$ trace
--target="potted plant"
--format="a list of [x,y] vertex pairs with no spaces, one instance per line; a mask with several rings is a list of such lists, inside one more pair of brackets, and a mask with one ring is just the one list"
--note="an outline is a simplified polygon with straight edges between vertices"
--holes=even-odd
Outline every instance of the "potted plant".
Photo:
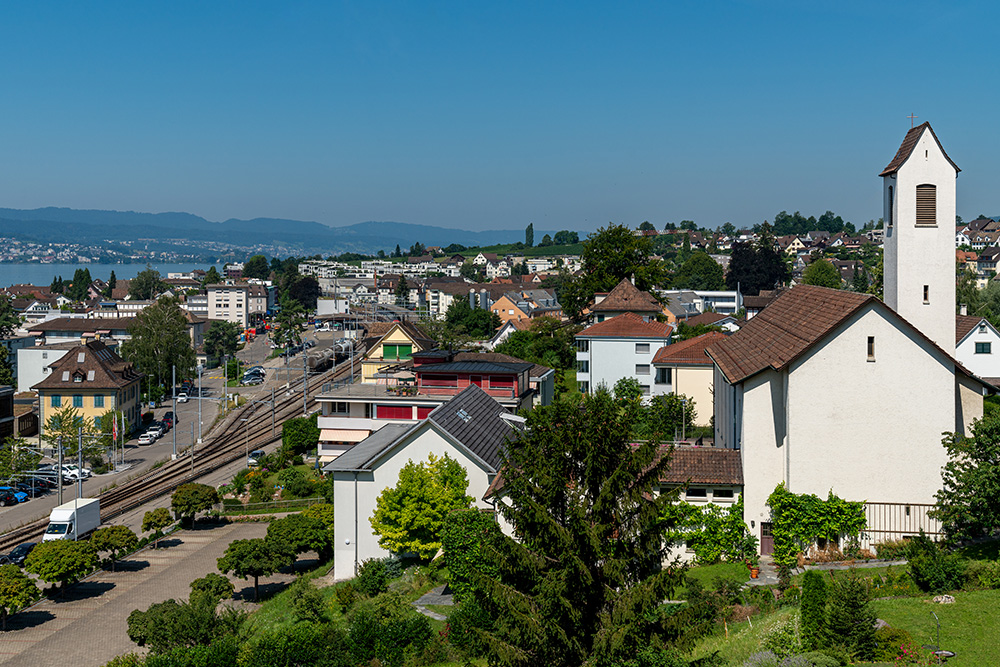
[[747,559],[748,566],[750,570],[750,575],[751,579],[757,579],[759,576],[759,556],[755,553],[751,553]]

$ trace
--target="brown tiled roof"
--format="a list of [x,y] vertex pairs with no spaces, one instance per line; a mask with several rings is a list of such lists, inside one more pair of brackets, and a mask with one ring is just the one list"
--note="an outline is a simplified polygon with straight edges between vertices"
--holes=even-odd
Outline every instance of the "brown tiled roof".
[[712,360],[705,354],[705,349],[710,345],[726,338],[726,334],[719,332],[710,332],[684,341],[665,346],[659,349],[654,356],[653,363],[672,363],[687,364],[712,365]]
[[99,330],[126,329],[135,320],[134,316],[124,318],[58,318],[50,320],[28,327],[28,331],[40,332],[53,331],[63,331],[94,332]]
[[870,295],[807,285],[799,285],[785,292],[753,318],[738,332],[708,347],[707,352],[732,384],[736,383],[768,368],[780,369],[798,357],[848,317],[876,299]]
[[643,321],[642,317],[631,312],[627,312],[595,324],[578,333],[577,337],[632,337],[655,338],[668,338],[674,329],[671,324],[656,321],[648,322]]
[[895,157],[878,176],[886,176],[896,172],[907,160],[918,142],[923,133],[924,129],[929,130],[931,134],[945,158],[954,168],[958,172],[962,171],[951,159],[945,151],[933,130],[928,122],[924,122],[908,131]]
[[688,318],[684,322],[689,326],[705,325],[709,326],[726,319],[732,318],[732,316],[728,315],[711,312],[707,312]]
[[754,309],[759,310],[766,307],[785,291],[783,287],[776,290],[762,290],[757,296],[743,296],[743,304],[746,309]]
[[594,312],[605,311],[624,312],[659,313],[663,312],[663,305],[654,297],[650,293],[638,290],[628,279],[623,279],[601,302],[596,304],[590,310]]
[[686,483],[740,485],[744,484],[740,451],[713,447],[696,447],[676,446],[672,454],[669,467],[661,479],[662,483],[681,484]]
[[956,344],[958,343],[976,327],[984,318],[977,316],[956,315]]
[[127,362],[101,341],[92,341],[70,351],[59,360],[50,365],[52,372],[44,379],[32,387],[33,390],[58,390],[71,391],[75,388],[81,390],[108,389],[118,389],[129,385],[141,379],[143,375],[134,369],[133,364]]

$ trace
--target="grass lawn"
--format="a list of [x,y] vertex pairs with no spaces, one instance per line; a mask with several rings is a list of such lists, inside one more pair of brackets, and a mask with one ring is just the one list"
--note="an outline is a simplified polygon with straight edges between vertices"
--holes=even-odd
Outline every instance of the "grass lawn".
[[752,617],[749,621],[730,625],[728,639],[723,628],[714,635],[699,640],[691,654],[686,656],[689,660],[706,657],[717,651],[727,665],[738,665],[761,650],[760,645],[767,632],[779,623],[792,617],[799,610],[794,607],[786,607],[769,614]]
[[997,560],[1000,556],[1000,539],[973,545],[961,549],[961,555],[966,558],[980,560]]
[[[248,622],[253,629],[254,633],[271,630],[286,625],[294,623],[294,616],[291,606],[291,591],[287,588],[272,597],[264,600],[259,610],[252,614]],[[332,619],[340,618],[339,606],[330,604],[334,594],[334,587],[328,587],[321,590],[328,605],[328,610]],[[331,562],[319,566],[301,576],[313,580],[325,574],[332,564]]]
[[[698,581],[706,588],[713,588],[715,580],[719,578],[744,583],[750,579],[749,569],[742,563],[728,563],[724,562],[712,565],[691,567],[686,574],[688,578]],[[686,587],[682,586],[674,594],[675,599],[686,599]]]

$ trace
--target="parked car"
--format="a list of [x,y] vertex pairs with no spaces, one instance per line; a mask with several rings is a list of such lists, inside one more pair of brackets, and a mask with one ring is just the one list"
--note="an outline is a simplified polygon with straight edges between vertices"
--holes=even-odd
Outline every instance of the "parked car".
[[165,433],[165,429],[162,423],[158,422],[152,422],[148,427],[146,431],[147,434],[152,434],[156,438],[162,437]]
[[262,450],[253,450],[248,456],[247,462],[248,466],[253,467],[257,466],[262,458],[267,454]]
[[27,557],[36,545],[37,543],[29,542],[27,543],[23,543],[17,546],[8,555],[1,557],[4,559],[3,563],[11,563],[17,565],[22,565]]
[[49,488],[23,481],[20,481],[12,486],[17,490],[26,493],[29,498],[34,498],[44,494],[48,491]]
[[147,432],[140,435],[137,442],[138,445],[147,445],[155,443],[157,437],[151,433]]
[[186,403],[189,401],[189,397],[187,393],[185,392],[181,392],[183,393],[179,393],[176,397],[176,401],[179,403]]
[[75,482],[78,478],[88,479],[92,474],[91,469],[87,468],[80,469],[76,464],[64,464],[62,467],[62,471],[64,478],[68,478]]
[[167,426],[168,430],[174,426],[175,418],[173,411],[167,411],[163,416],[161,421]]
[[18,490],[12,487],[8,486],[0,486],[0,492],[8,492],[14,495],[16,502],[20,503],[28,501],[29,497],[27,493]]
[[13,492],[7,491],[0,491],[0,507],[5,507],[15,505],[19,503]]
[[32,484],[46,490],[50,490],[56,488],[57,484],[54,480],[54,476],[50,478],[37,475],[25,478],[22,482],[30,485]]

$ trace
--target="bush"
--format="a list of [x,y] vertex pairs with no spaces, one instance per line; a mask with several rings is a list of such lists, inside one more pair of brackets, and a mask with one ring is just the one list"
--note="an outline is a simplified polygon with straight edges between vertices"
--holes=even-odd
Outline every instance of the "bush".
[[801,600],[801,626],[802,642],[805,647],[814,650],[818,649],[824,644],[823,639],[825,634],[826,584],[822,574],[815,570],[810,570],[804,573]]
[[802,645],[799,615],[795,615],[790,619],[778,623],[767,632],[762,640],[761,648],[772,653],[779,658],[784,658],[795,654],[801,651]]
[[492,626],[492,619],[474,597],[460,602],[454,610],[448,615],[448,638],[454,645],[468,654],[475,657],[481,657],[486,655],[486,644],[476,631],[481,630],[490,630]]
[[243,645],[240,651],[239,662],[240,667],[267,667],[301,665],[323,665],[323,667],[352,667],[357,664],[351,658],[346,637],[340,629],[332,626],[309,623],[300,623],[258,635]]
[[967,562],[965,572],[965,583],[963,586],[966,590],[983,589],[996,589],[1000,588],[1000,561],[985,561],[973,560]]
[[392,593],[384,593],[370,600],[359,603],[355,608],[350,619],[348,634],[352,653],[355,660],[363,664],[377,659],[383,667],[402,667],[407,658],[424,650],[431,637],[431,629],[427,618],[418,613],[398,596]]
[[457,601],[461,601],[475,589],[473,574],[477,572],[492,579],[497,577],[498,573],[496,566],[488,566],[483,557],[483,549],[487,547],[490,541],[500,534],[499,527],[494,518],[476,509],[452,512],[445,517],[441,538],[445,561],[450,575],[450,586]]
[[903,653],[907,649],[914,649],[915,645],[911,635],[905,630],[899,628],[883,627],[875,631],[875,637],[876,647],[873,658],[874,662],[895,662]]
[[957,554],[947,552],[939,545],[928,538],[922,532],[919,536],[913,539],[909,563],[911,575],[916,585],[924,592],[939,593],[960,588],[964,581],[965,561]]
[[322,622],[325,618],[325,605],[322,593],[307,578],[299,577],[291,587],[290,598],[290,603],[297,621],[301,621],[317,623]]
[[864,660],[870,660],[875,648],[874,625],[876,620],[867,586],[863,580],[852,576],[834,580],[831,592],[827,621],[827,626],[831,637],[840,644],[854,657]]
[[227,637],[221,640],[217,640],[206,646],[181,647],[175,648],[164,654],[151,654],[146,657],[145,667],[206,667],[218,665],[232,665],[236,664],[238,652],[238,643],[234,637]]
[[385,593],[388,589],[388,578],[386,572],[385,562],[380,559],[370,559],[360,565],[356,582],[357,586],[360,591],[369,597],[374,597],[380,594]]
[[842,660],[827,653],[819,651],[812,651],[814,652],[805,653],[798,657],[809,661],[813,667],[840,667],[847,664],[847,659],[845,658]]
[[336,586],[334,590],[335,598],[342,612],[345,613],[350,610],[359,597],[359,593],[353,582],[349,581]]
[[908,558],[911,544],[909,540],[901,540],[894,540],[878,543],[874,545],[877,558],[891,560],[902,560]]

